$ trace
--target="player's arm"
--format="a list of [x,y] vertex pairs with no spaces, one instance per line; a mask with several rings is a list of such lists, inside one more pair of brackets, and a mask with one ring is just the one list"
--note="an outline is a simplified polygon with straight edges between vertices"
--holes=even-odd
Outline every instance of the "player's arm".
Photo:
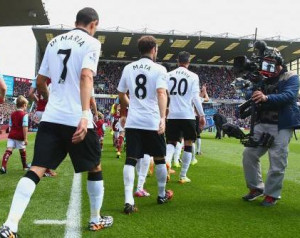
[[7,87],[3,79],[1,77],[0,80],[0,103],[3,103],[5,101],[5,97],[7,89]]
[[80,94],[82,109],[82,116],[76,131],[73,136],[72,141],[75,144],[80,142],[84,139],[86,134],[87,134],[87,128],[89,116],[91,93],[93,86],[93,72],[89,69],[84,68],[81,72],[80,85]]
[[157,95],[158,103],[160,114],[160,121],[158,133],[161,134],[163,134],[165,130],[166,111],[167,109],[167,96],[166,89],[162,88],[158,88],[157,91]]
[[28,136],[28,122],[29,124],[28,119],[28,114],[26,114],[23,118],[23,122],[22,124],[23,128],[24,144],[27,145],[28,143],[27,134]]
[[95,97],[92,96],[90,99],[91,110],[92,108],[94,115],[94,122],[98,121],[97,105],[96,102]]
[[209,100],[209,98],[206,87],[206,84],[204,84],[201,89],[200,96],[200,97],[204,99],[204,102],[208,102]]
[[37,102],[38,100],[38,99],[35,93],[36,91],[36,86],[37,88],[36,83],[36,78],[32,83],[31,88],[30,86],[29,94],[28,96],[30,100]]
[[39,74],[37,78],[37,91],[42,95],[45,100],[48,100],[49,94],[48,85],[47,87],[47,82],[49,79],[49,78],[43,75]]
[[119,100],[121,108],[120,109],[120,117],[121,115],[120,122],[122,127],[125,127],[126,117],[126,112],[127,108],[129,105],[129,99],[126,93],[127,93],[128,89],[127,82],[128,75],[127,77],[127,68],[125,67],[122,73],[122,75],[117,89],[119,93]]

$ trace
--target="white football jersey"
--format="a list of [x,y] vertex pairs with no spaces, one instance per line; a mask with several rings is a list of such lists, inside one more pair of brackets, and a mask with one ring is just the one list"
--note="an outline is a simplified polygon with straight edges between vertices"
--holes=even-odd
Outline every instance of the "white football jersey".
[[[85,31],[81,29],[76,29],[56,37],[49,42],[38,74],[51,78],[51,83],[52,85],[47,106],[42,118],[42,121],[44,121],[77,127],[82,115],[82,108],[80,96],[80,84],[81,70],[85,68],[92,70],[94,75],[96,75],[101,46],[100,42],[91,36]],[[88,128],[93,128],[92,119],[92,114],[90,111],[89,118]]]
[[170,101],[169,104],[169,112],[167,118],[170,119],[195,119],[194,108],[192,100],[195,95],[199,95],[200,90],[199,83],[199,79],[198,75],[190,71],[184,67],[178,67],[178,68],[168,73],[168,89]]
[[126,66],[123,71],[118,87],[118,91],[124,93],[129,92],[129,96],[130,100],[128,114],[125,126],[125,128],[131,128],[149,130],[159,130],[160,114],[158,104],[157,94],[156,90],[160,88],[167,89],[167,73],[166,68],[154,62],[148,58],[142,58],[139,60],[131,63]]

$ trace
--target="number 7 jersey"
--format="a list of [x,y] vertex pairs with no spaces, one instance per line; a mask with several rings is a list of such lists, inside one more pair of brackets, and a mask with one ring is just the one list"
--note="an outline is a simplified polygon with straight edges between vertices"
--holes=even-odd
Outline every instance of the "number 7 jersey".
[[169,112],[167,118],[170,119],[195,119],[194,109],[193,102],[192,103],[194,97],[199,96],[200,89],[199,84],[199,79],[198,75],[190,71],[184,67],[178,67],[178,68],[168,73],[168,88],[170,100],[169,107]]
[[[49,96],[49,100],[42,118],[42,121],[44,121],[77,127],[82,114],[82,108],[80,96],[80,81],[82,69],[91,69],[94,75],[96,75],[101,46],[100,42],[91,36],[84,30],[78,28],[58,36],[51,40],[47,46],[46,51],[38,74],[51,78],[52,87]],[[88,128],[93,128],[92,121],[92,115],[90,111]]]
[[148,58],[142,58],[139,60],[131,63],[126,66],[123,71],[118,87],[118,91],[124,93],[129,92],[129,100],[130,98],[128,114],[126,121],[125,128],[130,128],[148,130],[158,130],[159,126],[160,118],[160,114],[158,105],[157,94],[156,90],[160,88],[167,89],[167,73],[166,68],[154,62]]

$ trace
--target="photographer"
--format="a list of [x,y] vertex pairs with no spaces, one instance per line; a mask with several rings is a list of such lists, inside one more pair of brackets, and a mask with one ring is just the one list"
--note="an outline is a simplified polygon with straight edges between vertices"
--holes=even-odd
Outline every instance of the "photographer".
[[[268,146],[259,145],[254,147],[246,147],[243,153],[243,165],[246,183],[250,192],[242,198],[246,201],[252,201],[261,196],[266,196],[261,204],[263,206],[272,206],[276,204],[277,200],[281,198],[281,193],[285,170],[287,165],[288,149],[288,145],[292,136],[294,129],[300,127],[300,113],[297,104],[297,99],[299,88],[299,76],[292,72],[288,72],[278,51],[274,48],[279,56],[272,59],[275,66],[273,70],[271,67],[266,67],[265,71],[270,71],[264,74],[263,67],[261,73],[265,79],[265,84],[261,91],[254,91],[251,98],[256,106],[256,112],[254,132],[253,137],[254,141],[258,141],[262,139],[264,134],[268,133],[275,138]],[[265,183],[263,182],[261,170],[260,159],[268,150],[270,164],[269,169]],[[262,60],[270,60],[265,58]]]

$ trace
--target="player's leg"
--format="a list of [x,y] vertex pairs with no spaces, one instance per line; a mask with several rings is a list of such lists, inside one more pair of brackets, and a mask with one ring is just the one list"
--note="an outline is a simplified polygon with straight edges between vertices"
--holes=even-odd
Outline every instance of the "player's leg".
[[[41,167],[33,166],[25,175],[24,177],[20,179],[16,188],[13,198],[10,210],[7,219],[3,225],[0,230],[0,237],[14,237],[18,231],[18,225],[26,209],[35,190],[36,186],[39,182],[44,173],[45,169]],[[4,234],[8,234],[12,232],[12,236],[4,236]]]
[[196,142],[196,153],[197,155],[201,155],[202,151],[201,153],[201,141],[202,143],[201,139],[201,135],[200,133],[197,137]]
[[[104,194],[104,188],[102,172],[101,165],[100,166],[101,151],[99,142],[99,138],[95,130],[89,129],[83,141],[78,144],[73,144],[70,139],[68,146],[68,151],[76,173],[88,171],[87,186],[87,190],[89,198],[90,204],[90,212],[89,229],[93,231],[99,230],[104,228],[109,227],[113,224],[113,218],[110,216],[101,216],[100,213],[102,206]],[[66,133],[71,135],[75,132],[76,128],[75,127],[71,133],[67,132]]]
[[0,171],[0,174],[5,174],[7,171],[7,164],[9,159],[12,154],[13,148],[14,148],[14,144],[13,140],[9,139],[8,138],[7,144],[7,148],[4,154],[3,153],[2,163]]
[[137,211],[134,200],[133,193],[135,174],[135,167],[137,163],[137,159],[142,157],[144,153],[142,151],[142,139],[141,130],[131,129],[126,129],[125,133],[126,135],[126,144],[127,142],[126,151],[126,157],[125,164],[123,170],[124,189],[125,195],[125,200],[124,213],[126,214],[130,214]]
[[64,143],[59,135],[60,133],[64,134],[60,127],[57,127],[56,124],[42,122],[40,125],[37,134],[35,142],[34,152],[34,156],[31,168],[19,182],[15,191],[9,214],[7,220],[4,224],[4,228],[0,231],[0,235],[3,230],[7,233],[9,230],[16,233],[18,229],[18,224],[23,215],[26,208],[36,187],[44,173],[47,168],[52,168],[54,169],[62,162],[66,155],[66,152],[64,147]]
[[119,135],[117,141],[117,158],[120,158],[123,144],[125,135],[125,132],[123,128],[119,131]]
[[198,163],[198,160],[196,158],[196,148],[195,141],[193,141],[192,144],[192,156],[191,165],[194,165]]
[[[157,200],[158,204],[162,204],[165,203],[172,198],[174,192],[170,190],[166,191],[167,174],[167,170],[165,157],[166,151],[166,145],[165,140],[163,135],[159,135],[158,136],[157,131],[145,131],[145,133],[143,137],[143,143],[145,147],[145,153],[146,153],[153,156],[154,161],[155,165],[155,169],[158,187],[158,195]],[[148,142],[151,141],[151,143]]]
[[26,154],[26,149],[24,148],[20,149],[19,148],[20,158],[21,156],[21,161],[23,168],[23,170],[28,170],[30,168],[27,163]]
[[192,158],[192,146],[193,142],[196,138],[195,125],[195,120],[185,120],[182,122],[182,126],[184,141],[184,150],[182,158],[182,165],[181,169],[179,182],[182,183],[192,182],[191,181],[187,176],[187,174]]
[[174,155],[174,166],[177,168],[181,167],[179,161],[181,153],[181,152],[183,145],[183,143],[180,138],[180,142],[179,140],[176,144]]
[[104,188],[102,172],[101,165],[98,165],[93,169],[88,172],[87,189],[88,194],[90,203],[90,214],[89,229],[93,231],[99,230],[108,227],[112,226],[113,222],[113,217],[109,216],[101,216],[100,213],[102,207],[104,194]]
[[147,197],[151,195],[144,189],[144,186],[148,170],[149,170],[150,162],[151,159],[149,155],[145,154],[144,157],[139,159],[137,165],[138,168],[139,166],[138,173],[138,178],[137,189],[135,193],[134,192],[134,196],[139,197]]

